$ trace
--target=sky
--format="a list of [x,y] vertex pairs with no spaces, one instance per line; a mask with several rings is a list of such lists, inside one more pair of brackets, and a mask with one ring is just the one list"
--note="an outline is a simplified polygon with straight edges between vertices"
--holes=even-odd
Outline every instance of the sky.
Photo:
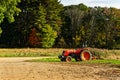
[[119,8],[120,10],[120,0],[58,0],[61,1],[61,2],[64,6],[76,4],[76,5],[82,3],[90,7],[100,6],[103,7],[112,7]]

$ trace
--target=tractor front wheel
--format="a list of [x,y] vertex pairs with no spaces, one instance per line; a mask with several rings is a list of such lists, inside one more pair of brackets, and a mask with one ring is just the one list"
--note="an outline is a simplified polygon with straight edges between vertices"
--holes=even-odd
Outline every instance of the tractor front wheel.
[[66,62],[72,62],[72,57],[71,56],[67,56],[66,58]]
[[91,60],[92,59],[92,55],[91,52],[87,50],[83,50],[80,54],[80,58],[82,61]]

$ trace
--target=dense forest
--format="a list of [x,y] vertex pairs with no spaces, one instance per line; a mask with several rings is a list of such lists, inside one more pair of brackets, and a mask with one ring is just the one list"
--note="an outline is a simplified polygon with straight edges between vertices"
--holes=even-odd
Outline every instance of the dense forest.
[[25,47],[37,47],[42,48],[59,47],[72,48],[87,47],[85,46],[92,47],[102,48],[113,49],[119,49],[120,47],[120,9],[115,8],[111,7],[89,7],[83,4],[76,5],[64,6],[57,0],[2,0],[0,3],[0,47],[5,47],[9,48],[20,47],[20,48]]

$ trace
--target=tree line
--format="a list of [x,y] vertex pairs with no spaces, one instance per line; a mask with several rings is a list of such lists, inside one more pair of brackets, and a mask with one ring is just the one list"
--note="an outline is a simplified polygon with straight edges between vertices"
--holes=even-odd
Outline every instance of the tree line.
[[120,9],[115,8],[111,7],[110,8],[106,7],[89,7],[83,4],[64,6],[57,0],[4,0],[0,2],[0,47],[37,47],[44,48],[57,47],[76,48],[88,46],[89,47],[106,48],[111,49],[120,47]]

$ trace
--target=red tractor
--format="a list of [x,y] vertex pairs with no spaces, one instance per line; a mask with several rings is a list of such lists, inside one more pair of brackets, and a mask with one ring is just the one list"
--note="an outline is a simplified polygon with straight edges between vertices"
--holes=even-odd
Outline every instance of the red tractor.
[[73,50],[69,50],[63,51],[62,55],[57,56],[59,57],[61,61],[65,61],[69,62],[73,61],[72,60],[73,57],[76,61],[80,61],[91,60],[92,58],[92,53],[86,48],[79,48],[81,49]]

